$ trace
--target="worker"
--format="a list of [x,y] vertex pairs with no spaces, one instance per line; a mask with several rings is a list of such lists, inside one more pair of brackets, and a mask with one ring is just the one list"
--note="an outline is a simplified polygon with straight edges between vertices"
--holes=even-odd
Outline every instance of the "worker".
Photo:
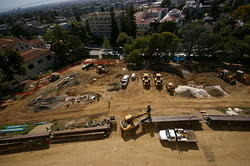
[[147,107],[147,112],[150,116],[151,114],[151,108],[149,104]]
[[147,111],[148,115],[147,120],[148,118],[150,122],[152,120],[151,117],[151,106],[149,104],[147,107]]

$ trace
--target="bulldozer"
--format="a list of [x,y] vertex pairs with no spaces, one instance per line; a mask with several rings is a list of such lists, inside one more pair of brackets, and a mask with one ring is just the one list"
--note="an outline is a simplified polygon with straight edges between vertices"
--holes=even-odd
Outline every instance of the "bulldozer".
[[162,87],[163,79],[161,73],[154,73],[154,79],[156,88],[161,88]]
[[98,65],[96,69],[96,73],[101,74],[105,74],[109,72],[109,70],[105,67],[106,66]]
[[60,74],[56,72],[52,73],[48,78],[48,80],[51,82],[53,82],[57,80],[60,78]]
[[150,87],[150,73],[142,73],[142,78],[143,86],[144,88],[149,87]]
[[174,86],[172,82],[169,82],[166,86],[166,88],[170,95],[173,96],[174,94],[175,87]]
[[146,117],[151,117],[151,109],[149,105],[147,108],[147,111],[145,112],[141,112],[135,115],[131,115],[131,114],[126,115],[122,121],[120,123],[121,131],[123,132],[127,132],[132,130],[133,129],[137,128],[139,125],[139,121],[137,121],[138,118],[143,116],[146,115],[148,116]]
[[249,85],[250,85],[250,80],[249,76],[245,73],[243,73],[245,72],[241,70],[237,70],[235,76],[236,80],[244,84]]
[[216,75],[218,77],[219,77],[225,81],[231,84],[232,85],[236,85],[236,80],[234,75],[229,72],[230,71],[225,69],[223,70]]

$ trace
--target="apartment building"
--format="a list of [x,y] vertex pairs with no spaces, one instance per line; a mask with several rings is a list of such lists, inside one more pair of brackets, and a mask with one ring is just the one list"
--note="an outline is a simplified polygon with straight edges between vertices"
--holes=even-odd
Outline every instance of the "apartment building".
[[38,39],[34,39],[30,41],[24,40],[25,39],[13,38],[0,38],[0,52],[3,52],[10,49],[15,51],[18,52],[23,59],[23,64],[26,68],[26,73],[21,75],[17,74],[13,76],[17,81],[21,82],[27,79],[36,77],[42,72],[50,68],[55,64],[56,58],[55,54],[48,49],[43,47],[44,46],[43,42]]
[[[103,37],[111,38],[111,33],[112,29],[111,18],[110,12],[94,12],[96,13],[91,13],[87,15],[87,20],[89,24],[91,32],[93,33],[95,37],[100,38],[105,38]],[[124,13],[124,11],[115,11],[115,19],[118,24],[118,28],[120,29],[120,21],[122,13]]]

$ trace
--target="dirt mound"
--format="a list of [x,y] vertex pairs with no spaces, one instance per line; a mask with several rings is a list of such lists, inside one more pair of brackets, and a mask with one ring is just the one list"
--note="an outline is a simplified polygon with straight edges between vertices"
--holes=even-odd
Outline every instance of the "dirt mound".
[[227,94],[227,92],[226,94],[220,86],[207,86],[209,87],[205,87],[205,89],[211,96],[216,97],[220,97],[228,95]]
[[163,77],[164,83],[165,84],[169,84],[167,83],[172,82],[176,88],[178,85],[186,85],[187,83],[187,81],[185,79],[181,78],[176,75],[168,73],[164,74],[163,75],[164,79]]

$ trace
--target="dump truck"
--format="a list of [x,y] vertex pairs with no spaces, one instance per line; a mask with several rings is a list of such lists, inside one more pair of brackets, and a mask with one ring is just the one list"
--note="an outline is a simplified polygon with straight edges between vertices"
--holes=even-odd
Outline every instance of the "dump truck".
[[150,73],[142,73],[142,78],[143,86],[144,88],[149,87],[150,87]]
[[248,73],[247,75],[244,71],[240,70],[237,70],[235,76],[236,80],[244,84],[249,85],[250,85],[250,79],[248,75]]
[[48,78],[48,80],[51,82],[53,82],[57,80],[60,78],[60,74],[56,72],[52,73]]
[[109,70],[105,67],[106,66],[98,65],[96,69],[96,73],[101,74],[105,74],[109,72]]
[[175,129],[160,130],[159,133],[159,137],[161,141],[178,142],[189,142],[189,143],[193,142],[193,143],[197,142],[197,139],[195,135],[193,130],[185,130],[181,128],[173,128]]
[[230,71],[225,69],[223,70],[217,74],[215,75],[218,77],[219,77],[225,81],[231,84],[232,85],[236,85],[236,80],[234,75],[229,72]]
[[163,79],[161,73],[154,73],[154,76],[155,86],[158,88],[162,87]]

